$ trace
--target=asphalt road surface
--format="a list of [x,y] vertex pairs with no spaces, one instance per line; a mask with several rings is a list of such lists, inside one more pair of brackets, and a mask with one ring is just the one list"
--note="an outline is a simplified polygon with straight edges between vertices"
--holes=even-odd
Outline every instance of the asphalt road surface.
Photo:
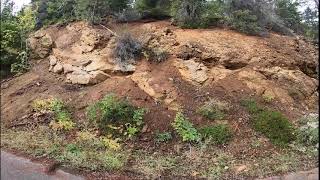
[[1,151],[1,180],[84,180],[84,178],[80,176],[73,175],[69,173],[65,172],[61,170],[57,170],[56,172],[51,175],[46,174],[45,171],[46,167],[43,165],[36,163],[34,163],[27,159],[20,157],[14,155],[3,151]]

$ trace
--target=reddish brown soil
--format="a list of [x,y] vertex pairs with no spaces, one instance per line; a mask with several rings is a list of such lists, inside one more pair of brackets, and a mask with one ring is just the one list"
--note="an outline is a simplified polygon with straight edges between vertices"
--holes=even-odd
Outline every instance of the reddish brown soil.
[[[158,145],[154,144],[154,134],[158,131],[173,131],[170,123],[174,120],[175,112],[170,110],[166,106],[157,103],[134,83],[128,75],[114,76],[99,84],[92,86],[85,86],[66,84],[63,75],[58,75],[48,72],[49,65],[47,59],[40,60],[42,61],[35,62],[31,71],[1,84],[1,120],[2,125],[8,125],[31,112],[31,102],[40,98],[42,99],[52,97],[62,99],[73,112],[73,118],[80,124],[86,121],[85,110],[87,106],[100,99],[108,93],[114,93],[121,97],[127,97],[135,105],[146,108],[150,111],[145,117],[145,123],[148,127],[148,131],[139,135],[139,137],[133,142],[127,142],[133,145],[135,149],[139,149],[146,150],[151,153],[157,151],[166,153],[170,152],[174,153],[173,146],[180,142],[176,136],[173,141],[166,144]],[[137,70],[150,72],[156,83],[166,85],[167,78],[172,78],[178,94],[177,101],[184,106],[184,112],[197,127],[201,127],[210,124],[215,123],[200,116],[195,113],[198,108],[211,97],[216,97],[227,102],[233,106],[226,119],[232,128],[234,139],[224,147],[221,147],[224,151],[229,152],[240,159],[262,157],[272,155],[272,153],[280,151],[270,143],[266,141],[261,148],[253,149],[248,146],[250,143],[250,138],[258,136],[250,127],[248,122],[249,116],[245,109],[239,105],[240,100],[251,96],[262,103],[261,98],[254,96],[254,92],[247,87],[247,85],[240,81],[234,76],[229,76],[222,81],[220,81],[211,86],[197,87],[190,84],[182,79],[178,71],[172,64],[171,59],[167,61],[159,64],[149,63],[144,60],[139,63]],[[276,65],[296,68],[307,69],[306,61],[298,61],[308,49],[304,49],[294,50],[294,40],[277,35],[272,34],[270,38],[266,39],[253,37],[249,37],[227,30],[216,29],[210,30],[189,30],[187,31],[178,29],[176,33],[178,34],[178,38],[181,42],[197,38],[203,41],[225,41],[226,46],[228,45],[235,50],[240,50],[239,54],[244,54],[252,56],[268,57],[267,65],[261,62],[260,66],[274,66]],[[133,178],[137,175],[133,172],[116,172],[111,174],[105,173],[89,173],[88,179],[124,179]],[[281,111],[291,120],[296,119],[301,116],[301,112],[296,110],[286,109],[280,102],[271,102],[271,104],[265,105]],[[168,22],[161,22],[156,24],[156,28],[162,28],[168,26]],[[216,32],[214,37],[205,34],[212,31]],[[133,28],[142,24],[139,23],[133,23]],[[223,47],[217,46],[217,50]],[[177,179],[184,179],[182,176]],[[238,45],[233,43],[238,41]],[[273,60],[269,58],[274,56]]]

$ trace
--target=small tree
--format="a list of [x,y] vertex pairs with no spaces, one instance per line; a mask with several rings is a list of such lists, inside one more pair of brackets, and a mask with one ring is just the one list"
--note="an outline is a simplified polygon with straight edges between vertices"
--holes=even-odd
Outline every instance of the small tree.
[[301,15],[298,10],[299,3],[298,1],[286,0],[277,0],[276,3],[276,14],[284,21],[285,25],[291,29],[292,29],[297,32],[300,24],[301,24]]
[[179,26],[186,28],[196,28],[201,26],[202,17],[202,13],[205,9],[205,0],[177,0],[173,2],[172,11],[172,16]]

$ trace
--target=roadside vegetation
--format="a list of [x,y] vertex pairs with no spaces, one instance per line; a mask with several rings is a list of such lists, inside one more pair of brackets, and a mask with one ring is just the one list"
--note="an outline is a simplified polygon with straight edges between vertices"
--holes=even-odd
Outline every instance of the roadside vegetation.
[[[2,135],[1,147],[18,150],[39,158],[51,158],[67,167],[97,171],[120,171],[126,168],[138,173],[142,173],[143,177],[155,178],[163,175],[170,170],[169,176],[184,177],[186,172],[195,177],[218,179],[234,173],[235,169],[239,168],[239,164],[246,164],[245,169],[241,171],[241,175],[245,177],[267,175],[295,170],[306,160],[317,156],[318,141],[318,126],[317,117],[310,115],[300,120],[301,124],[296,129],[282,114],[267,109],[259,105],[253,100],[243,100],[242,104],[251,115],[250,125],[257,133],[257,139],[252,139],[252,143],[248,144],[254,151],[263,148],[265,143],[260,140],[264,136],[282,150],[275,156],[260,156],[256,158],[243,159],[233,156],[232,152],[225,151],[225,147],[236,137],[229,124],[220,124],[213,121],[212,124],[199,127],[194,125],[190,119],[182,112],[177,112],[171,124],[173,131],[156,132],[152,138],[158,148],[174,141],[173,152],[150,152],[145,149],[130,149],[127,144],[134,144],[144,124],[144,114],[148,112],[143,108],[132,105],[128,99],[120,98],[113,94],[107,94],[104,98],[88,106],[86,113],[89,124],[83,126],[76,123],[68,107],[63,101],[53,98],[35,100],[32,104],[33,111],[38,117],[45,116],[51,120],[43,124],[35,124],[31,126],[25,126],[14,128],[6,128],[2,125]],[[127,167],[129,156],[132,166]]]

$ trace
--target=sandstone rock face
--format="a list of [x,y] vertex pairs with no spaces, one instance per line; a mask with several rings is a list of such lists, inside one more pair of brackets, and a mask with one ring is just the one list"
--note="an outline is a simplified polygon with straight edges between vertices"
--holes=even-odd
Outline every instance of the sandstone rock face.
[[53,45],[53,41],[51,37],[49,35],[42,31],[39,31],[37,32],[27,40],[29,48],[31,49],[31,57],[35,59],[44,58],[46,58],[50,53],[52,49]]
[[261,96],[263,95],[267,95],[271,97],[274,97],[284,104],[292,104],[294,101],[290,96],[286,90],[278,86],[271,81],[267,79],[264,75],[251,69],[245,69],[237,73],[238,79],[245,83],[249,88],[255,91],[257,95]]
[[183,60],[176,60],[175,62],[175,66],[178,68],[181,75],[185,80],[190,82],[195,85],[200,85],[204,83],[208,78],[207,72],[208,74],[208,68],[201,63],[197,62],[196,62],[193,60],[181,61]]
[[137,72],[139,73],[134,73],[131,77],[132,81],[134,81],[138,86],[141,89],[150,96],[156,101],[162,102],[166,105],[167,105],[169,109],[177,111],[182,107],[176,102],[177,97],[177,93],[170,83],[166,82],[166,84],[162,84],[162,87],[169,87],[164,90],[163,90],[159,84],[154,84],[154,79],[149,73],[145,72]]

